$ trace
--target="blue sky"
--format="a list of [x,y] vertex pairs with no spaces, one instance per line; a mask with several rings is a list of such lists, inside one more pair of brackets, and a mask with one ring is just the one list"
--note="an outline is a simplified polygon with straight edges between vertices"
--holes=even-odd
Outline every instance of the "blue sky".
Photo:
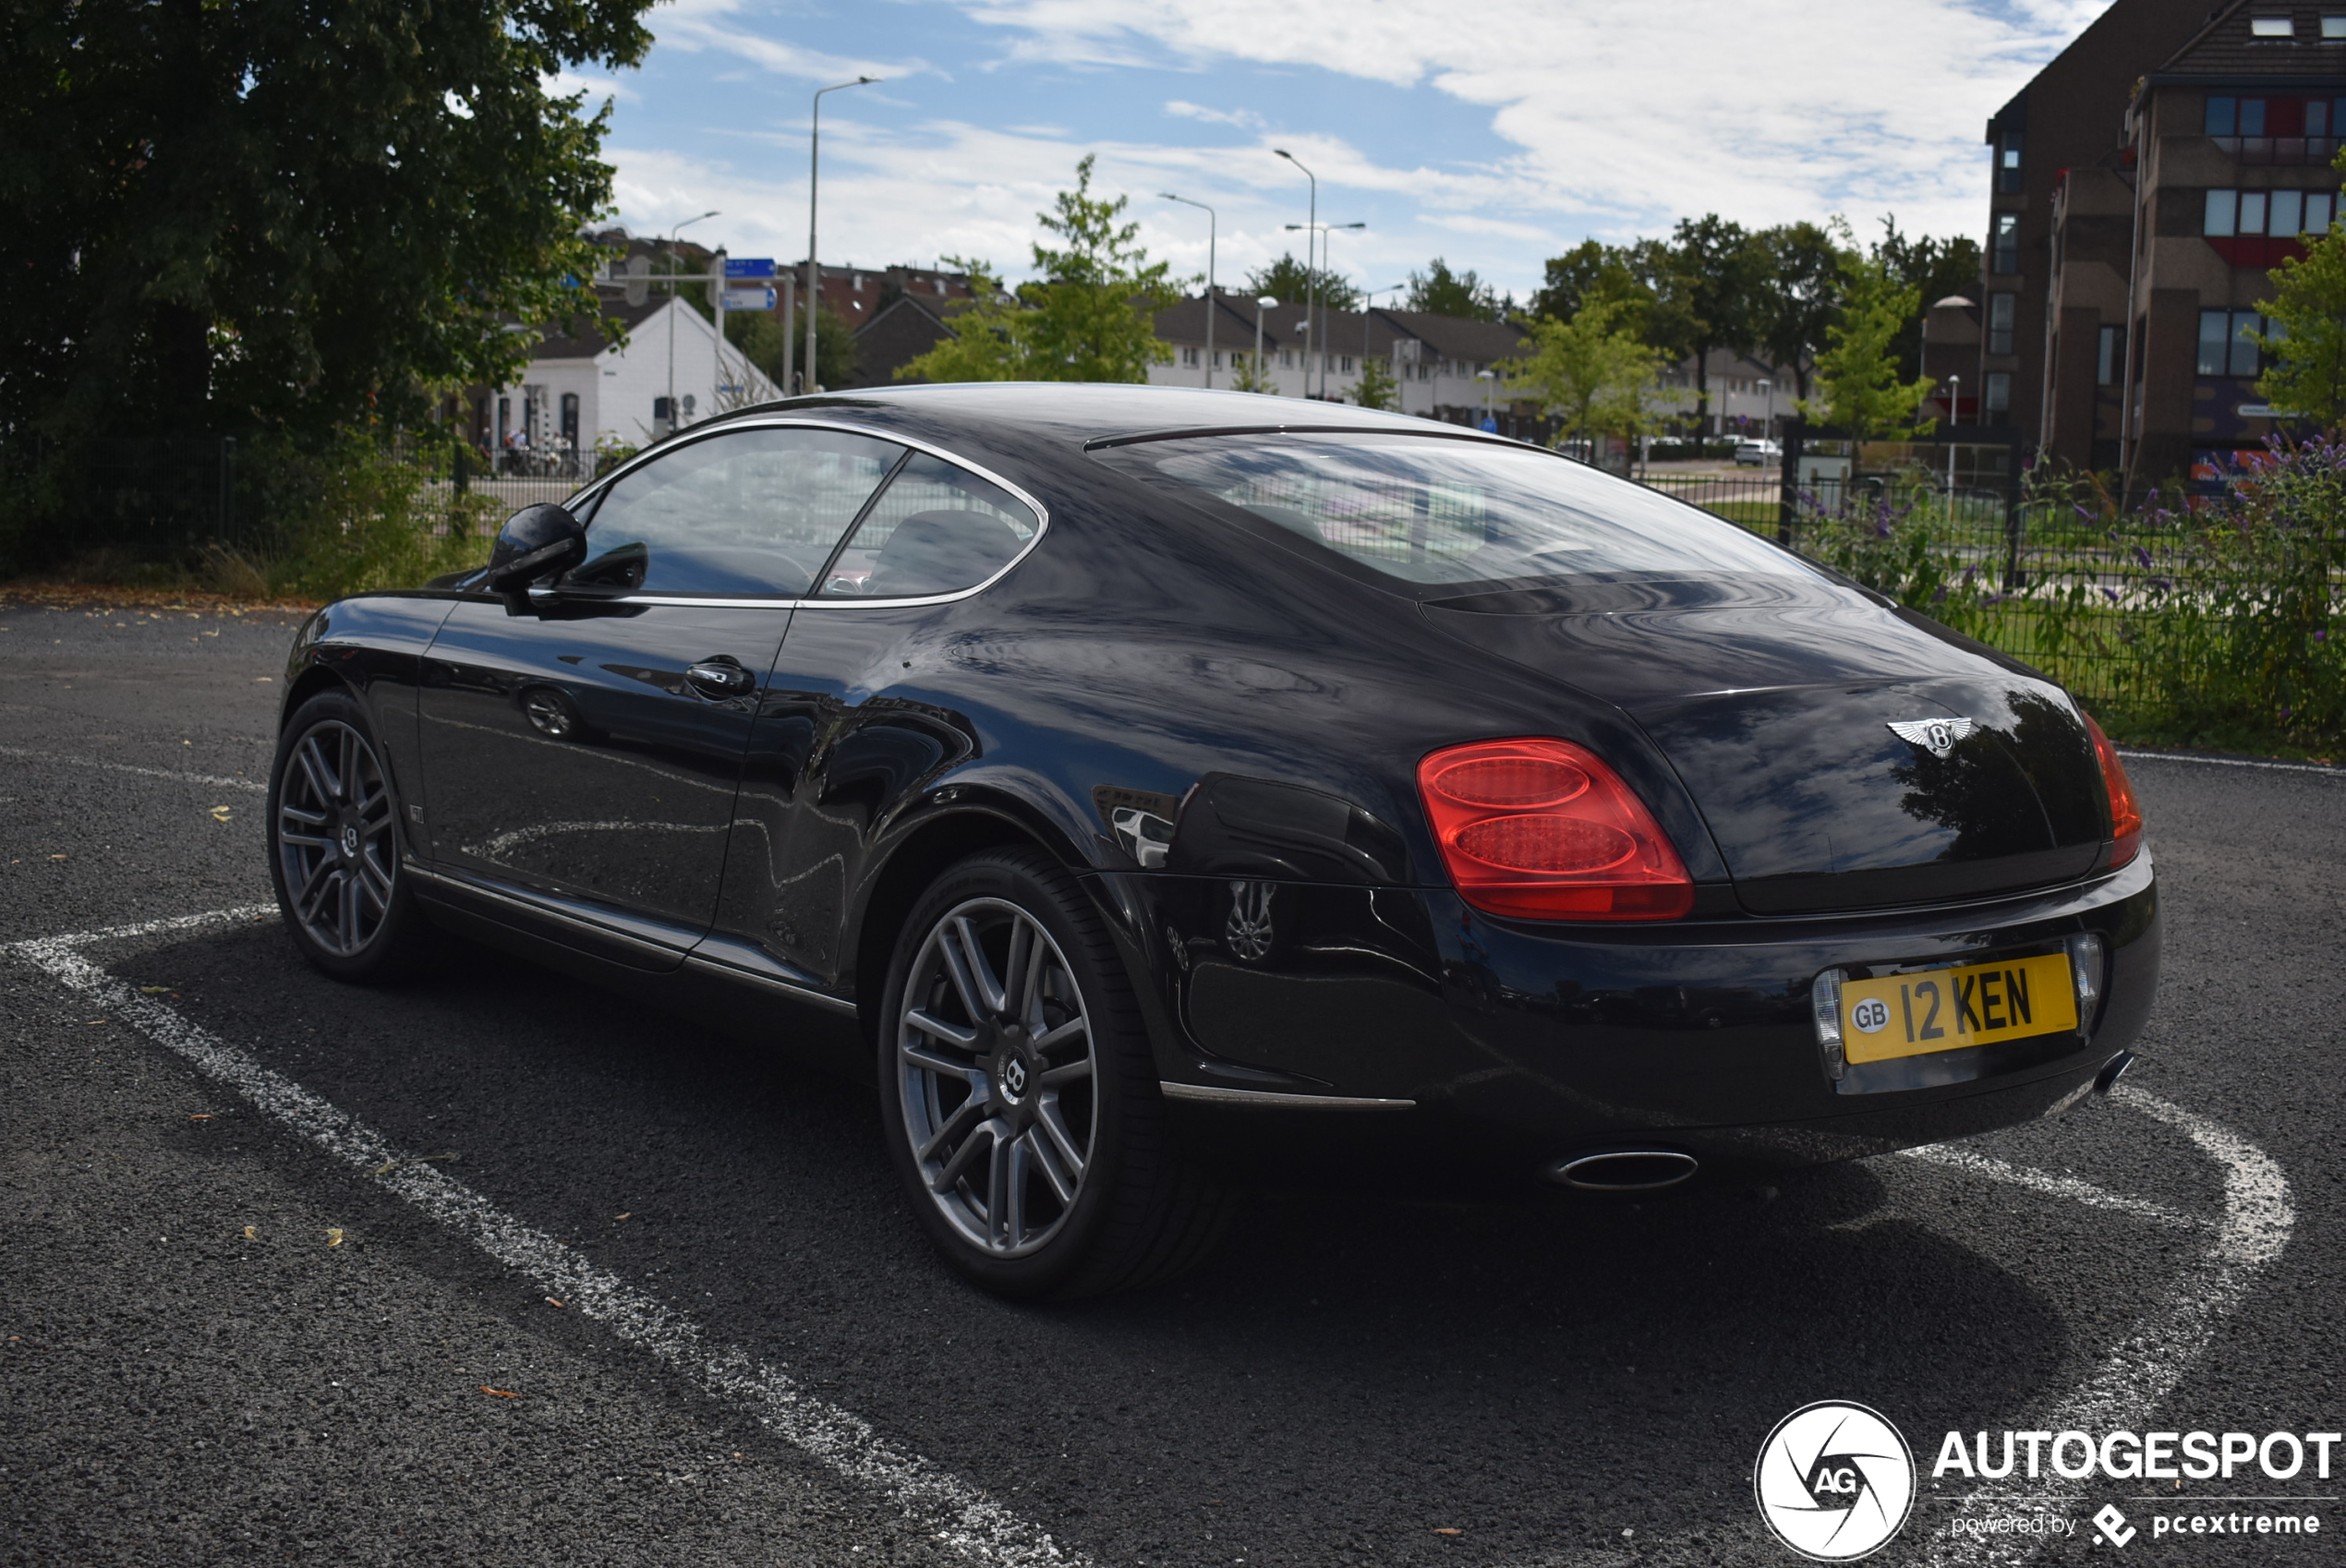
[[865,73],[885,79],[824,100],[821,256],[869,267],[974,254],[1020,276],[1043,209],[1085,152],[1098,153],[1100,187],[1131,195],[1145,245],[1186,273],[1206,270],[1206,215],[1156,198],[1169,190],[1216,207],[1224,284],[1300,240],[1283,225],[1305,221],[1306,180],[1271,150],[1285,147],[1318,175],[1320,220],[1370,225],[1333,238],[1332,263],[1364,287],[1397,284],[1436,254],[1522,296],[1538,285],[1542,260],[1590,236],[1621,240],[1711,210],[1751,224],[1843,214],[1866,233],[1889,211],[1912,233],[1968,232],[1985,226],[1985,119],[2103,7],[2097,0],[1483,0],[1472,6],[1421,0],[671,0],[648,14],[658,42],[639,70],[566,80],[615,102],[610,139],[621,221],[647,234],[713,207],[722,213],[686,231],[739,255],[804,256],[809,95],[816,86]]

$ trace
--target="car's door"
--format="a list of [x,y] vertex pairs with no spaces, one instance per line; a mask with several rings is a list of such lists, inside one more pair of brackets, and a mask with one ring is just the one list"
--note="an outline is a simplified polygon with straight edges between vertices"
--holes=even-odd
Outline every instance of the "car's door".
[[792,623],[750,744],[719,918],[699,955],[796,983],[837,990],[844,960],[839,940],[872,835],[893,808],[977,753],[982,742],[973,717],[938,699],[932,676],[949,653],[941,635],[967,596],[1002,574],[1037,538],[1046,522],[1040,505],[993,478],[932,452],[915,452],[896,471],[837,555],[821,590],[805,600]]
[[744,745],[794,604],[904,452],[893,444],[844,431],[773,426],[728,428],[683,444],[617,476],[587,507],[587,560],[517,608],[489,595],[467,597],[448,617],[428,652],[419,710],[429,844],[436,870],[626,935],[621,953],[660,965],[707,932],[715,908]]

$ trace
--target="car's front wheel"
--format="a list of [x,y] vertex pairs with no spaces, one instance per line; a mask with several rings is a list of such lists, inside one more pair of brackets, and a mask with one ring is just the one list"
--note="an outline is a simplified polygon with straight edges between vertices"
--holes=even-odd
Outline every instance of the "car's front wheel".
[[338,691],[316,695],[296,710],[281,733],[267,804],[271,872],[284,922],[309,961],[337,978],[355,981],[388,980],[410,971],[429,955],[437,936],[415,904],[401,869],[398,797],[361,705]]
[[1203,1256],[1221,1230],[1224,1197],[1169,1141],[1152,1055],[1130,986],[1098,913],[1063,869],[1037,852],[1004,850],[977,854],[950,868],[920,899],[900,935],[885,995],[878,1044],[882,1110],[892,1153],[925,1230],[961,1272],[986,1289],[1007,1296],[1073,1297],[1135,1286],[1175,1273]]

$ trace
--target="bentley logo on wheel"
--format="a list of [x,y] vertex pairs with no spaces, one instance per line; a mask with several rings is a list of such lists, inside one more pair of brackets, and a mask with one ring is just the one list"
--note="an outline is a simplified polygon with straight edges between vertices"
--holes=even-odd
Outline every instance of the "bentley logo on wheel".
[[1901,738],[1929,752],[1935,756],[1945,758],[1950,754],[1954,744],[1976,731],[1979,726],[1970,718],[1958,717],[1912,721],[1888,721],[1886,726]]

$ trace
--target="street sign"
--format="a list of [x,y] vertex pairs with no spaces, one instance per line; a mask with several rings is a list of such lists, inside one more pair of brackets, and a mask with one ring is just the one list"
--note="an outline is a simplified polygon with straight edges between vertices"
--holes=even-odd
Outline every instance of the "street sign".
[[767,279],[774,277],[777,272],[776,261],[771,258],[729,259],[725,261],[725,275],[728,280],[745,279]]
[[750,288],[730,287],[724,291],[723,307],[729,311],[771,311],[775,305],[775,291],[771,288]]

